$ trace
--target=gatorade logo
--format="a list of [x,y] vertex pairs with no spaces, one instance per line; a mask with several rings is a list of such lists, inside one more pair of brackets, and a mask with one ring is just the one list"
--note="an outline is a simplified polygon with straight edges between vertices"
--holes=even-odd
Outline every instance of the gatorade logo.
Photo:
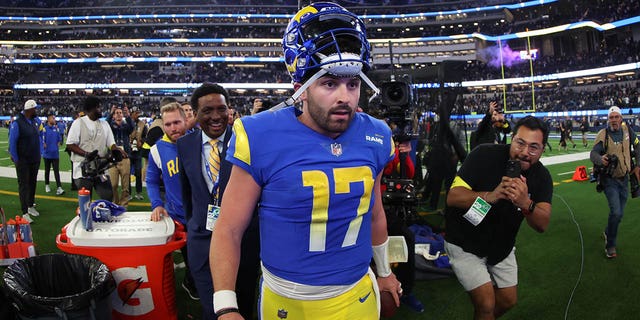
[[135,316],[143,315],[150,312],[155,308],[154,306],[151,288],[149,288],[149,281],[146,266],[138,266],[137,268],[129,267],[123,267],[111,272],[116,282],[117,288],[111,295],[112,305],[115,310],[121,314]]

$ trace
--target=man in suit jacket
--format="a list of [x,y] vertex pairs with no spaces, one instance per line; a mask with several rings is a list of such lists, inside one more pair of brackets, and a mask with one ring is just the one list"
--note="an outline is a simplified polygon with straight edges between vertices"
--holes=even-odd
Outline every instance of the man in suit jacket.
[[[209,263],[209,253],[211,234],[219,209],[220,202],[232,168],[231,163],[225,160],[228,142],[232,134],[231,128],[228,124],[229,96],[225,89],[217,84],[205,83],[195,90],[191,98],[191,105],[196,115],[196,120],[201,128],[179,139],[177,143],[179,168],[181,175],[183,202],[186,218],[188,256],[191,272],[197,288],[203,310],[203,319],[215,319],[213,308],[213,287]],[[256,282],[259,268],[257,219],[254,217],[252,225],[245,233],[243,241],[240,275],[236,284],[240,309],[245,319],[253,319]],[[215,143],[218,153],[219,168],[214,168],[208,160]],[[211,139],[218,139],[218,142],[210,142]]]

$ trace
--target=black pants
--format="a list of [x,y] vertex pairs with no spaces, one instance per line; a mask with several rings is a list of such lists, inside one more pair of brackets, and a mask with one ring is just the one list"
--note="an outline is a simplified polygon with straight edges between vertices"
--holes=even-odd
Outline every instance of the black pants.
[[[139,157],[131,157],[130,160],[131,169],[133,172],[136,179],[135,186],[136,193],[138,194],[142,193],[142,158],[138,156]],[[131,190],[131,188],[128,189]],[[133,194],[133,192],[130,193]]]
[[74,169],[73,168],[73,163],[71,160],[71,186],[70,190],[78,190],[77,185],[76,179],[73,178]]
[[28,208],[34,205],[38,170],[39,170],[40,162],[32,163],[25,163],[19,160],[16,164],[16,171],[18,180],[19,192],[19,196],[21,205],[21,209],[23,214],[28,212]]
[[49,181],[50,171],[51,167],[53,167],[55,182],[56,180],[57,187],[62,187],[61,184],[59,169],[59,159],[50,159],[44,158],[45,170],[45,185],[49,185]]
[[90,178],[80,178],[75,180],[78,190],[84,187],[86,189],[93,193],[92,191],[95,187],[96,192],[98,193],[99,199],[105,200],[112,201],[113,197],[113,193],[112,189],[111,182],[107,175],[106,178],[103,182],[100,177]]

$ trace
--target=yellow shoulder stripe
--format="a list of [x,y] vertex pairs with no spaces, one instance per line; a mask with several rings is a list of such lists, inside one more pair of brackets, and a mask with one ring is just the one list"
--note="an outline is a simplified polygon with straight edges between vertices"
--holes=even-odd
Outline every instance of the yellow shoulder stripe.
[[465,188],[469,190],[473,190],[472,189],[469,184],[464,181],[463,179],[458,176],[456,176],[450,188],[451,189],[455,187],[461,187]]
[[244,162],[248,165],[251,165],[251,158],[249,142],[248,137],[242,122],[240,119],[235,119],[233,126],[233,131],[235,135],[235,148],[234,157]]

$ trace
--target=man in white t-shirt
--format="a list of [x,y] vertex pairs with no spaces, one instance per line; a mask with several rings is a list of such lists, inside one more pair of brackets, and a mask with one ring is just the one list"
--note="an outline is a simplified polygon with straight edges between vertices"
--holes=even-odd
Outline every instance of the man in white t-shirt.
[[101,103],[100,99],[94,96],[88,96],[85,101],[83,108],[86,115],[79,118],[74,121],[69,130],[67,140],[67,148],[71,153],[70,157],[73,164],[73,177],[76,181],[78,189],[84,187],[91,192],[94,187],[101,199],[112,201],[113,195],[111,184],[109,177],[104,170],[95,176],[83,176],[81,165],[82,161],[91,153],[97,151],[97,157],[104,157],[108,155],[112,152],[119,152],[123,158],[127,157],[126,153],[116,146],[113,134],[107,122],[100,119],[101,113]]

